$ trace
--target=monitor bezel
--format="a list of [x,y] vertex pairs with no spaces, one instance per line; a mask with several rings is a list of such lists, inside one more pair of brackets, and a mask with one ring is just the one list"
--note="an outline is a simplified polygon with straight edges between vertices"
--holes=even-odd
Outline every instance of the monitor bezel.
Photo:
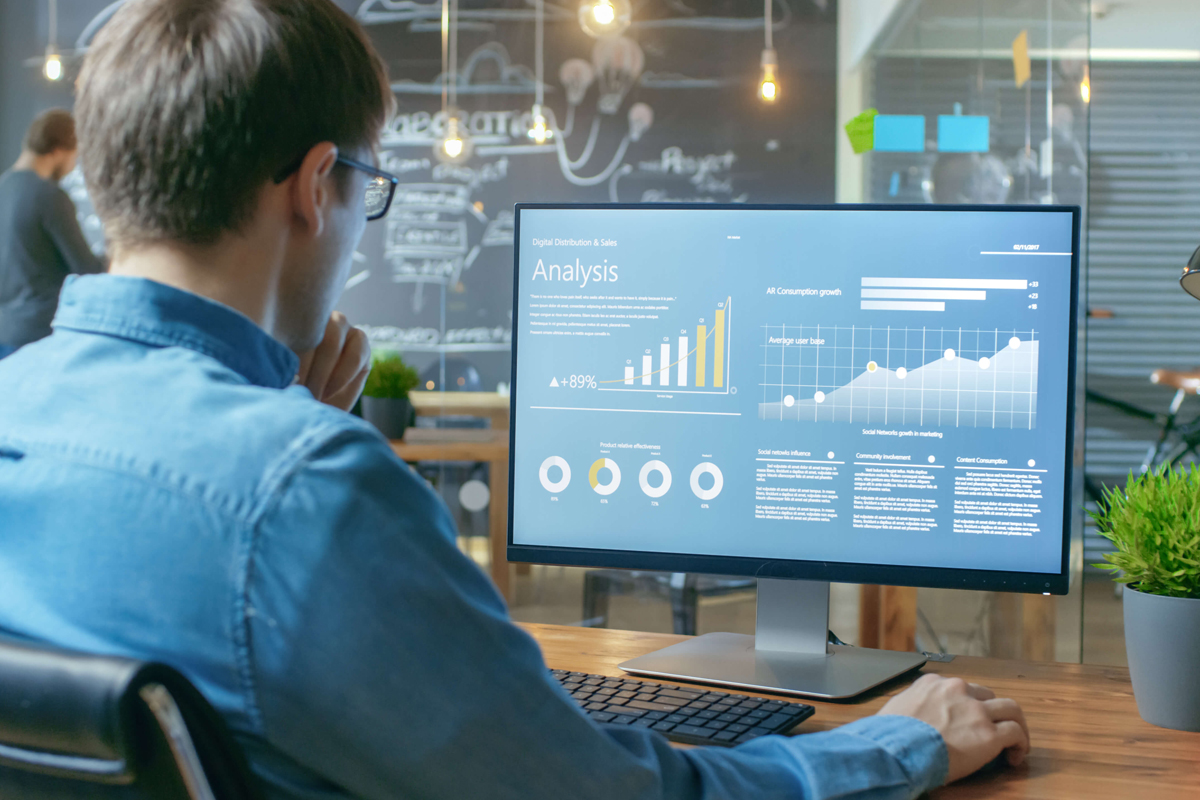
[[517,203],[514,207],[514,250],[513,301],[514,317],[520,301],[520,229],[523,210],[568,210],[813,211],[972,212],[1071,213],[1072,221],[1071,293],[1068,355],[1066,440],[1064,454],[1064,480],[1066,495],[1063,510],[1062,552],[1059,573],[1017,572],[953,568],[776,559],[532,545],[514,544],[515,457],[517,425],[519,322],[514,318],[511,347],[507,553],[508,561],[553,565],[744,576],[835,582],[1063,595],[1069,592],[1073,502],[1075,494],[1074,444],[1075,440],[1077,349],[1079,329],[1084,323],[1079,314],[1081,207],[1064,205],[754,204],[622,203]]

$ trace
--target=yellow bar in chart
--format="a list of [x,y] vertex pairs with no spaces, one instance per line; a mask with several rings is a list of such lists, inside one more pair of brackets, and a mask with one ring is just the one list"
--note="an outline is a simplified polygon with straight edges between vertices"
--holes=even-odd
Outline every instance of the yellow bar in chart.
[[723,387],[724,359],[724,342],[725,312],[723,308],[715,311],[714,328],[714,369],[713,386],[719,388]]
[[696,366],[696,387],[704,387],[706,384],[706,337],[707,329],[705,325],[699,325],[697,329]]

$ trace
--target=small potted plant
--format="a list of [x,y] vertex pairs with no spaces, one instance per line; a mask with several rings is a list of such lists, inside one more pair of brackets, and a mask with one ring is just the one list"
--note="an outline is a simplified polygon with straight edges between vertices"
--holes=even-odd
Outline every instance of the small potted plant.
[[419,377],[416,371],[404,361],[399,353],[391,351],[382,351],[373,354],[371,368],[363,390],[362,403],[362,413],[364,418],[376,427],[389,439],[401,439],[405,431],[412,423],[414,412],[408,393],[419,384]]
[[1096,565],[1113,572],[1116,581],[1127,585],[1123,596],[1126,645],[1131,678],[1141,718],[1160,727],[1200,732],[1200,472],[1194,464],[1190,469],[1174,470],[1164,467],[1135,478],[1131,475],[1125,487],[1107,491],[1100,511],[1094,515],[1101,533],[1115,544],[1117,551],[1105,555],[1106,564]]

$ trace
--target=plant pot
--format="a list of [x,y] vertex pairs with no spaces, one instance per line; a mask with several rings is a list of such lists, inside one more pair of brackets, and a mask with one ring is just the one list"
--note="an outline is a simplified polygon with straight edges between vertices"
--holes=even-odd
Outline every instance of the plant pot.
[[1200,731],[1200,599],[1178,598],[1147,594],[1128,587],[1123,596],[1125,636],[1128,660],[1138,710],[1144,720],[1160,727],[1188,731]]
[[387,439],[401,439],[414,418],[414,411],[410,401],[406,398],[385,398],[362,396],[362,417],[376,427]]

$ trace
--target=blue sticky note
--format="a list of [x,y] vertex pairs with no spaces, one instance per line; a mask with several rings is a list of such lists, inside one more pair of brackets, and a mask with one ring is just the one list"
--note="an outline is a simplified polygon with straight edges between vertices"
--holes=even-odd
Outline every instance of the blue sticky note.
[[986,116],[939,115],[938,120],[938,151],[943,152],[961,153],[978,152],[988,152],[990,148],[990,119]]
[[900,173],[895,171],[891,174],[889,189],[888,193],[890,197],[897,197],[899,194],[901,183],[901,178]]
[[877,115],[874,121],[874,150],[886,152],[925,152],[925,129],[926,121],[924,115]]

